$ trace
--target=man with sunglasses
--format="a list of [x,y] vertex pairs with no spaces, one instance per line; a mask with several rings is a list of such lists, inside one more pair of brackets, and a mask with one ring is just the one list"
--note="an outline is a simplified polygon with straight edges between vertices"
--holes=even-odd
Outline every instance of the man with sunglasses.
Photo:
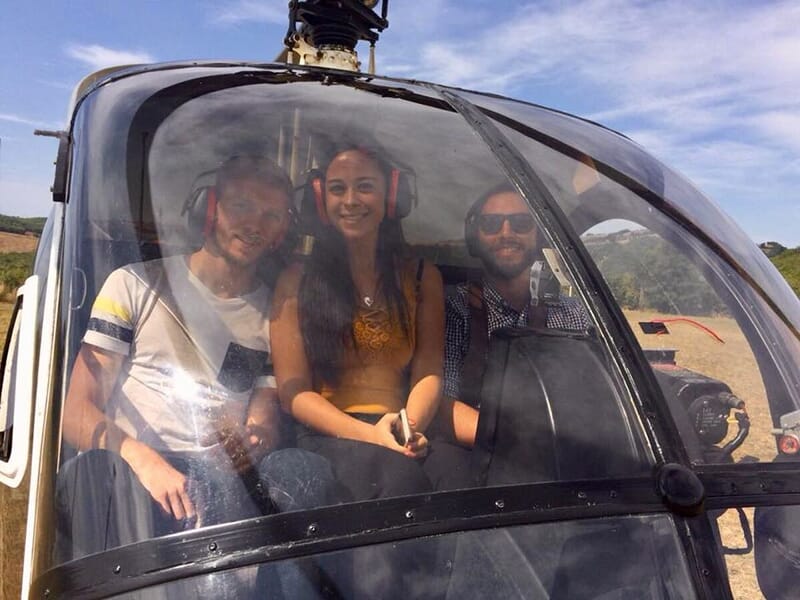
[[512,186],[505,184],[488,191],[472,205],[465,220],[465,238],[470,254],[481,259],[484,267],[483,281],[461,283],[446,300],[446,329],[443,397],[440,404],[438,423],[446,436],[469,448],[474,445],[479,413],[481,382],[485,367],[488,341],[499,328],[533,326],[583,331],[591,327],[588,315],[580,302],[575,298],[564,297],[545,304],[531,301],[531,267],[541,254],[540,235],[527,203]]

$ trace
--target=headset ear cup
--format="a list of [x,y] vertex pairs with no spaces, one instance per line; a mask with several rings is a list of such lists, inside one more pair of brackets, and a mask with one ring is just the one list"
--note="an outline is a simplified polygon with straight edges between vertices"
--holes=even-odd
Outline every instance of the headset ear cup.
[[201,187],[194,190],[187,199],[181,213],[186,215],[188,231],[190,239],[190,243],[195,246],[202,245],[204,238],[204,231],[206,227],[206,221],[208,210],[208,187]]
[[392,168],[389,178],[386,196],[386,217],[390,219],[394,219],[398,218],[397,213],[397,207],[398,189],[400,172],[396,169]]
[[216,219],[217,200],[216,187],[214,186],[209,186],[206,190],[206,207],[203,224],[203,240],[210,236],[213,231]]
[[314,202],[316,209],[316,213],[321,223],[327,225],[330,223],[327,212],[323,187],[323,181],[321,177],[315,177],[311,179],[310,183],[313,194]]
[[400,219],[404,218],[410,214],[415,198],[415,194],[408,173],[396,169],[392,169],[390,185],[387,194],[387,215],[389,218]]
[[479,257],[480,252],[477,237],[477,214],[469,213],[468,214],[465,220],[464,231],[465,243],[470,256]]

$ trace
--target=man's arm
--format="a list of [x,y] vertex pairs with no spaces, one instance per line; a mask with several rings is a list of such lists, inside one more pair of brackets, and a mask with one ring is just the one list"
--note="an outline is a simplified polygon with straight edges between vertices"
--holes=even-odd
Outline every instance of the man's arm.
[[468,349],[469,337],[468,311],[465,296],[460,289],[452,296],[448,296],[445,308],[445,347],[444,370],[444,392],[437,415],[438,431],[447,438],[467,447],[473,447],[475,439],[478,419],[478,410],[457,399],[460,394],[460,385],[465,357]]
[[84,343],[81,347],[73,367],[63,413],[63,436],[68,443],[80,451],[109,447],[108,422],[103,412],[119,374],[124,356]]
[[81,347],[72,372],[63,413],[63,432],[65,440],[80,451],[101,448],[118,453],[130,466],[142,484],[165,511],[178,519],[195,515],[194,507],[187,493],[185,476],[176,470],[153,449],[123,433],[104,413],[109,398],[121,370],[125,356],[85,343]]
[[474,446],[478,423],[479,411],[465,403],[448,396],[444,396],[441,401],[438,414],[439,425],[446,437],[453,440],[462,445],[470,448]]
[[414,422],[414,430],[423,433],[437,413],[441,396],[442,378],[443,374],[444,302],[443,286],[440,273],[433,264],[425,262],[420,285],[420,297],[417,309],[417,321],[413,324],[416,329],[416,346],[410,365],[410,390],[406,406],[409,418]]

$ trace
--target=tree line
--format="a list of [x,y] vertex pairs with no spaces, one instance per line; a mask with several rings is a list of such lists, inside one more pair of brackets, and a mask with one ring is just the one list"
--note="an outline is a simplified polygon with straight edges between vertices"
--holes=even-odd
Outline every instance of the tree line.
[[725,314],[726,308],[697,266],[657,235],[645,231],[611,233],[610,235],[586,238],[587,248],[619,304],[625,309],[651,311],[668,314],[679,314],[703,316]]
[[19,234],[32,233],[38,236],[42,232],[46,219],[45,217],[20,217],[4,215],[0,214],[0,231]]
[[785,249],[769,258],[782,274],[797,295],[800,296],[800,247],[792,249]]
[[[627,309],[653,311],[670,314],[682,314],[704,316],[726,313],[726,309],[700,269],[671,245],[657,235],[644,231],[624,231],[602,236],[592,236],[586,239],[587,248],[601,271],[620,305]],[[800,296],[800,248],[788,249],[774,242],[767,242],[760,246],[796,293]]]

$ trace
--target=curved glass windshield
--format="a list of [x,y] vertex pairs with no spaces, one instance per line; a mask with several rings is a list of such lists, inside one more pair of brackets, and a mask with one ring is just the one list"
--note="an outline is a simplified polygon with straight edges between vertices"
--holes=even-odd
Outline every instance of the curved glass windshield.
[[62,431],[63,449],[56,485],[56,563],[147,538],[232,521],[324,505],[477,486],[642,475],[653,463],[624,379],[564,261],[526,201],[508,181],[490,151],[452,108],[426,97],[411,102],[372,91],[309,81],[284,85],[225,76],[183,80],[141,101],[115,104],[115,118],[106,119],[115,88],[108,86],[86,101],[75,138],[82,140],[68,222],[71,307]]

